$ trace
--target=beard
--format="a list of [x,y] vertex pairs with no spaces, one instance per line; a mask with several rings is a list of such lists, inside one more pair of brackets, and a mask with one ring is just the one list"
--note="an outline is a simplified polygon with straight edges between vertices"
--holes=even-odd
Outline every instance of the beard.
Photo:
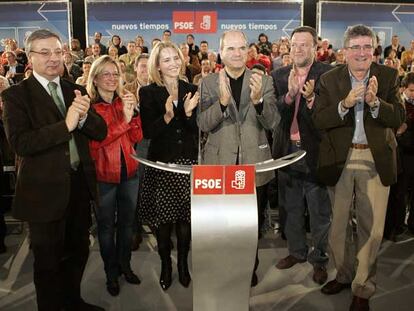
[[313,58],[311,57],[307,57],[309,58],[305,58],[301,60],[297,61],[294,60],[295,67],[296,66],[300,68],[303,67],[306,67],[313,63]]

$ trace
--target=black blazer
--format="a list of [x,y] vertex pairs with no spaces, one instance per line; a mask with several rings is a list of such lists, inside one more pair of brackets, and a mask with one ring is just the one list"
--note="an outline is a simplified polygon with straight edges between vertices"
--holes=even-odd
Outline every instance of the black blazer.
[[[13,204],[13,213],[15,218],[35,222],[48,222],[58,220],[64,217],[70,194],[70,174],[71,170],[69,152],[69,141],[71,137],[64,120],[52,98],[32,74],[31,77],[3,91],[4,111],[3,118],[6,134],[12,148],[21,159],[16,186],[16,194]],[[89,139],[102,140],[106,137],[107,131],[105,121],[90,108],[86,121],[81,129],[77,129],[73,132],[80,158],[81,163],[92,199],[96,200],[96,175],[95,168],[89,153]],[[70,106],[75,96],[74,90],[78,88],[84,95],[87,91],[82,87],[65,80],[61,79],[61,85],[66,107]]]
[[148,153],[148,159],[153,161],[170,162],[180,157],[196,160],[198,153],[198,129],[196,121],[196,108],[194,109],[191,117],[189,118],[185,115],[184,108],[184,96],[190,91],[193,95],[197,90],[197,86],[180,80],[178,90],[178,104],[176,108],[174,105],[174,118],[167,125],[164,120],[165,108],[165,104],[169,94],[166,88],[153,83],[140,89],[139,93],[141,117],[144,137],[151,140]]
[[[288,79],[292,66],[288,66],[277,69],[271,73],[274,84],[277,106],[281,116],[280,124],[273,134],[273,157],[278,158],[289,154],[290,134],[290,130],[294,115],[295,107],[295,101],[290,105],[285,104],[285,97],[288,92]],[[307,153],[305,157],[306,163],[313,176],[316,176],[316,170],[319,147],[319,143],[321,139],[320,133],[313,124],[311,117],[313,108],[308,110],[305,98],[301,97],[297,117],[302,147]],[[319,78],[323,73],[332,69],[332,66],[319,62],[314,62],[309,71],[306,81],[315,80],[315,92],[318,92]]]

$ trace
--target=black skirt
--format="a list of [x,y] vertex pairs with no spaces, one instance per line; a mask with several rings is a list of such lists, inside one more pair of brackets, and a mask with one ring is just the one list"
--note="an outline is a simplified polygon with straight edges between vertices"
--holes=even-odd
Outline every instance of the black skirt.
[[[177,173],[169,172],[146,166],[143,181],[142,190],[140,198],[140,203],[139,214],[143,223],[157,228],[160,224],[173,223],[180,221],[190,222],[191,216],[190,209],[190,175]],[[192,165],[197,164],[195,160],[181,158],[171,163],[186,165]]]

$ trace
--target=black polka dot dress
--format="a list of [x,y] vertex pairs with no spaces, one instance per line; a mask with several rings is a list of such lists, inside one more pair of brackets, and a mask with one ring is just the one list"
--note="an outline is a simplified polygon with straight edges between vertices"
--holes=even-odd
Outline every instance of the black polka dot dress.
[[[190,208],[190,175],[163,171],[147,166],[146,165],[143,181],[141,196],[140,198],[141,206],[139,210],[140,216],[143,222],[152,226],[157,227],[161,224],[170,223],[174,223],[178,221],[183,221],[190,222],[191,217]],[[194,165],[197,161],[181,158],[171,163],[186,165]]]

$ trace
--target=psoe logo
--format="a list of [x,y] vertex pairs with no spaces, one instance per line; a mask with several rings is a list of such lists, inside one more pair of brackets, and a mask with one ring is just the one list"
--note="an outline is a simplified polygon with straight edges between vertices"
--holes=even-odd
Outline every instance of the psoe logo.
[[234,189],[241,190],[245,189],[246,183],[246,172],[243,170],[237,170],[235,173],[234,179],[231,182],[231,187]]
[[215,33],[217,30],[217,11],[173,11],[173,33]]
[[225,195],[240,194],[255,194],[255,169],[254,165],[230,165],[225,167]]

